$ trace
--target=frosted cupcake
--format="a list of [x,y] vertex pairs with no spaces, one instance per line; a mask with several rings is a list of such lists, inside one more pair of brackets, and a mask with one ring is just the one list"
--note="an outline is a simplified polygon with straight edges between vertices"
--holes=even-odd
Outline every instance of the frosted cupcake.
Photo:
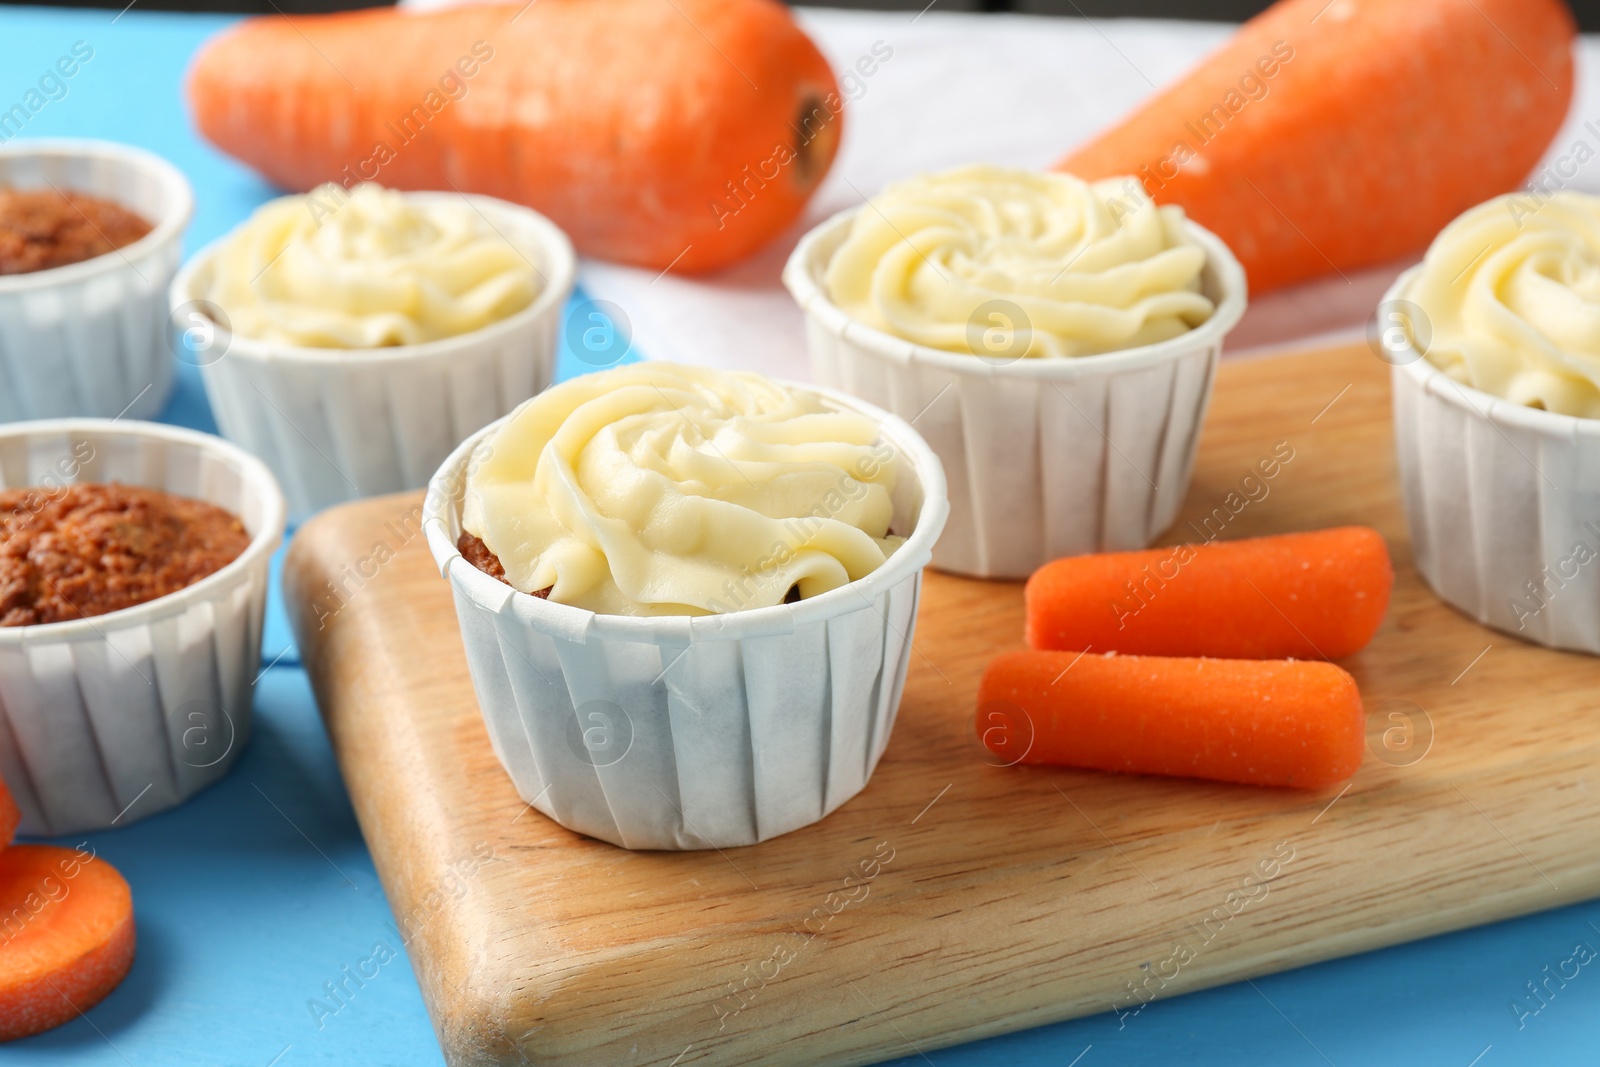
[[806,236],[788,263],[784,281],[807,314],[813,373],[818,380],[881,404],[916,423],[945,463],[953,496],[950,527],[935,551],[935,566],[981,576],[1022,577],[1050,558],[1082,552],[1143,547],[1170,525],[1185,493],[1222,338],[1241,316],[1246,298],[1243,272],[1221,241],[1186,219],[1180,208],[1155,206],[1134,178],[1087,183],[1068,175],[972,166],[892,185],[865,206],[836,216]]
[[1466,212],[1439,234],[1420,266],[1400,277],[1378,310],[1378,331],[1392,371],[1399,466],[1418,570],[1442,599],[1487,625],[1540,644],[1600,653],[1600,459],[1600,197],[1562,191],[1549,197],[1524,193],[1493,199]]
[[367,184],[349,191],[332,186],[265,204],[242,226],[198,255],[176,278],[170,301],[182,357],[199,364],[222,433],[265,458],[283,483],[297,517],[341,500],[422,486],[444,456],[466,435],[546,386],[553,375],[559,317],[573,283],[574,259],[569,241],[552,223],[528,209],[489,198],[437,193],[398,193]]
[[456,450],[430,485],[424,520],[431,548],[452,585],[479,701],[497,753],[525,800],[567,827],[631,848],[693,848],[749,844],[816,821],[861,790],[887,743],[907,668],[921,573],[946,516],[939,461],[901,420],[847,397],[743,374],[648,363],[579,378],[548,390]]

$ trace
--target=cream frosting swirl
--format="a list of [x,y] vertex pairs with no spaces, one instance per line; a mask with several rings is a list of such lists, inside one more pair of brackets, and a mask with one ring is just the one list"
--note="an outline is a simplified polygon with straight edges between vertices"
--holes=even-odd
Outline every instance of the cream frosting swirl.
[[1205,322],[1216,309],[1199,288],[1206,252],[1189,236],[1182,208],[1154,205],[1136,178],[1109,179],[1091,184],[1069,175],[974,165],[893,184],[855,213],[848,236],[829,261],[824,282],[832,301],[852,317],[900,338],[949,351],[995,356],[1072,357],[1125,349],[1171,339]]
[[528,401],[476,448],[466,481],[462,524],[498,557],[510,585],[527,593],[549,590],[548,599],[609,615],[703,615],[780,604],[791,592],[809,598],[863,577],[879,567],[902,540],[889,534],[896,457],[874,421],[857,413],[831,410],[816,396],[788,388],[761,375],[647,362],[574,378]]
[[1579,417],[1600,418],[1600,197],[1562,190],[1547,198],[1523,192],[1493,199],[1468,210],[1439,233],[1405,294],[1426,317],[1411,327],[1412,340],[1436,366],[1456,380],[1513,402]]
[[506,318],[529,306],[543,287],[539,271],[466,200],[419,199],[367,183],[349,192],[331,184],[304,196],[284,197],[262,206],[226,239],[215,259],[206,297],[222,309],[234,333],[257,340],[308,347],[358,349],[417,344],[464,335]]

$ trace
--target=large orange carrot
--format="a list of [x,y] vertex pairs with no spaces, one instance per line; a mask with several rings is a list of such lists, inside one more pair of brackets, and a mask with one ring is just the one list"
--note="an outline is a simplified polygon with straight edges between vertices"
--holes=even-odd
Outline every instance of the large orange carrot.
[[1043,566],[1027,581],[1026,592],[1026,639],[1033,648],[1175,656],[1209,656],[1257,659],[1335,659],[1353,654],[1369,642],[1386,613],[1394,574],[1385,542],[1374,529],[1354,526],[1243,540],[1064,558]]
[[3,780],[0,780],[0,849],[7,847],[13,839],[16,830],[20,822],[20,812]]
[[385,9],[316,16],[271,15],[242,23],[204,46],[190,72],[188,94],[198,129],[215,144],[288,189],[372,180],[393,188],[480,192],[529,205],[561,224],[584,254],[657,269],[706,270],[734,263],[792,223],[831,163],[840,131],[842,102],[827,61],[777,0],[517,0],[422,13]]
[[1443,225],[1467,208],[1524,182],[1560,127],[1573,91],[1573,20],[1562,0],[1282,0],[1242,27],[1231,41],[1120,124],[1060,161],[1058,167],[1090,179],[1137,173],[1156,200],[1177,204],[1227,242],[1246,267],[1252,292],[1393,259],[1424,249]]
[[0,852],[0,1041],[40,1032],[70,1020],[104,998],[124,977],[132,964],[135,948],[135,931],[130,889],[119,872],[88,850],[39,845],[17,845]]
[[1360,693],[1349,674],[1329,663],[1147,657],[1027,651],[996,656],[986,671],[979,690],[978,731],[985,745],[1007,762],[1058,764],[1111,771],[1197,777],[1259,785],[1317,788],[1350,778],[1360,766],[1366,733]]

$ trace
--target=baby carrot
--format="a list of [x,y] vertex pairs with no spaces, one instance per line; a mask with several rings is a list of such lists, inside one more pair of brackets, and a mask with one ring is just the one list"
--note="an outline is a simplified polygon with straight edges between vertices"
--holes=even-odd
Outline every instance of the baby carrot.
[[1026,638],[1031,648],[1174,656],[1210,656],[1257,659],[1336,659],[1353,654],[1369,642],[1386,613],[1394,573],[1383,537],[1369,527],[1353,526],[1252,539],[1063,558],[1038,569],[1026,585]]
[[118,871],[90,852],[43,845],[17,845],[0,852],[0,1042],[30,1035],[67,1022],[105,997],[124,978],[132,963],[136,942],[130,889]]
[[1320,662],[1226,660],[1023,651],[1001,654],[990,663],[980,684],[978,730],[984,744],[1008,763],[1056,764],[1112,771],[1194,777],[1258,785],[1318,788],[1350,778],[1361,764],[1365,731],[1363,706],[1354,678],[1337,666]]

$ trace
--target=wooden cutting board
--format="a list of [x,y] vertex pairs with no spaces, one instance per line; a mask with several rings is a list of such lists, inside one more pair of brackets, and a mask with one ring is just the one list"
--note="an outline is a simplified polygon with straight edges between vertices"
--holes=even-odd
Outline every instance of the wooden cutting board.
[[[1231,538],[1357,522],[1375,525],[1390,542],[1399,577],[1390,614],[1371,647],[1345,664],[1358,678],[1371,715],[1370,755],[1348,788],[1307,793],[1032,767],[998,767],[974,739],[974,690],[991,654],[1021,645],[1021,586],[928,575],[904,701],[888,751],[866,791],[818,825],[747,849],[676,854],[633,853],[568,832],[521,803],[495,759],[474,702],[449,593],[416,530],[419,496],[396,496],[346,506],[313,519],[296,537],[284,577],[306,660],[350,793],[451,1064],[860,1064],[1167,996],[1600,895],[1599,663],[1491,633],[1437,602],[1416,577],[1396,491],[1386,366],[1361,346],[1223,365],[1186,509],[1168,540],[1194,539],[1205,520]],[[1275,477],[1262,478],[1258,464],[1276,457]]]

